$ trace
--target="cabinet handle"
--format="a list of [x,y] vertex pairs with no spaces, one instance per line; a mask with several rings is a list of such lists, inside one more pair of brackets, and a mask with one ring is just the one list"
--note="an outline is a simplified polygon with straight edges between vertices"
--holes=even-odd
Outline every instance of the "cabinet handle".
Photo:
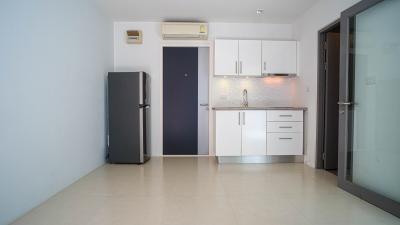
[[292,117],[294,115],[278,115],[281,117]]
[[279,140],[292,140],[294,138],[279,138]]
[[266,71],[266,62],[264,62],[264,71]]
[[240,112],[237,114],[239,115],[238,120],[238,124],[240,127],[241,123],[241,119]]
[[245,115],[245,112],[243,112],[243,124],[244,126],[246,122],[245,117],[246,119]]
[[240,74],[242,74],[242,64],[243,64],[241,60],[240,62]]
[[235,61],[235,74],[238,74],[238,63],[239,62]]
[[281,126],[279,128],[289,129],[294,127],[291,126]]

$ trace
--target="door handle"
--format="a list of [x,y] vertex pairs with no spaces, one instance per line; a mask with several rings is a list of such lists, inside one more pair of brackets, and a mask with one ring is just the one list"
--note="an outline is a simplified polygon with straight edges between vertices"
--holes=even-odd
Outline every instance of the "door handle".
[[266,62],[264,62],[264,71],[266,71]]
[[340,105],[349,106],[354,104],[351,102],[339,102],[336,104]]
[[244,126],[246,122],[245,117],[246,119],[245,115],[245,112],[243,112],[243,124]]
[[240,127],[241,123],[241,119],[240,112],[237,114],[239,115],[238,120],[238,124]]
[[240,62],[240,74],[242,74],[242,64],[243,64],[241,60]]
[[200,106],[209,106],[209,104],[203,103],[205,104],[200,104]]

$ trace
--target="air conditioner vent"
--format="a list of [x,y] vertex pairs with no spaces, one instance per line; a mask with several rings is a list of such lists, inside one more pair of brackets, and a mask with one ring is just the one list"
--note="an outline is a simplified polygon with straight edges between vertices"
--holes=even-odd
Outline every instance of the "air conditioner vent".
[[172,22],[162,23],[162,33],[163,39],[168,40],[207,40],[208,38],[208,24],[204,23],[191,23],[187,22],[183,23],[182,22],[174,23]]

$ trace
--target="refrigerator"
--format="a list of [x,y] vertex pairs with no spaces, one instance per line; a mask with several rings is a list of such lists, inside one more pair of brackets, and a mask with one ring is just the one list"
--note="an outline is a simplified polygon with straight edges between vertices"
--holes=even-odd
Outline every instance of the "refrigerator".
[[150,159],[150,151],[149,149],[150,135],[150,77],[146,72],[110,72],[108,75],[108,135],[107,139],[108,146],[107,159],[109,163],[132,164],[141,164]]

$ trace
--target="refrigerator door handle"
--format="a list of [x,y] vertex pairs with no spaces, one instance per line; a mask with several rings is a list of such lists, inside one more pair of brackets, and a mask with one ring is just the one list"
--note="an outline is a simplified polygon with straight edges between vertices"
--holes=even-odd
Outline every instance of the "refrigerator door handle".
[[144,120],[143,122],[144,117],[143,112],[144,114],[144,109],[142,108],[140,108],[139,113],[139,135],[140,139],[139,143],[140,147],[140,163],[144,163],[144,139],[143,141],[144,135]]
[[150,108],[150,105],[146,104],[139,104],[139,108],[147,108],[145,109]]
[[143,89],[144,88],[143,85],[143,76],[144,76],[143,72],[140,72],[139,75],[139,104],[144,104]]

